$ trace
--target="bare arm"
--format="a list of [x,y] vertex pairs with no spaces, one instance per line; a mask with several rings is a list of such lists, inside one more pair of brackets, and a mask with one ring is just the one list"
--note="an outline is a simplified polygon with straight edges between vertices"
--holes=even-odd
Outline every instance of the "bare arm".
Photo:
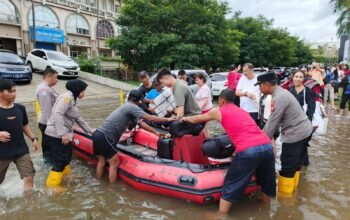
[[218,108],[214,108],[207,113],[203,115],[198,115],[186,117],[184,117],[180,120],[183,122],[186,122],[194,124],[198,124],[209,121],[214,120],[221,122],[221,114]]
[[176,116],[179,117],[183,117],[184,115],[184,106],[178,106],[175,110]]
[[[25,133],[27,137],[31,139],[36,138],[36,137],[31,130],[28,124],[24,126],[23,127],[23,132]],[[32,142],[33,148],[33,149],[36,153],[37,151],[38,153],[40,146],[37,139],[36,139]]]
[[145,114],[141,116],[141,118],[146,120],[158,123],[164,122],[168,122],[173,121],[176,119],[172,117],[173,118],[168,118],[155,116],[153,115]]

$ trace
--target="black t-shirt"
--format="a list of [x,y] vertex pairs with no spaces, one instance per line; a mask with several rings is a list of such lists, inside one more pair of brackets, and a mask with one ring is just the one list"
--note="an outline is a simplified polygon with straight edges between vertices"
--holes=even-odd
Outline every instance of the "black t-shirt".
[[30,152],[24,138],[23,130],[23,126],[28,125],[28,119],[25,107],[19,104],[14,104],[13,108],[8,109],[0,108],[0,131],[5,131],[11,134],[11,139],[8,143],[0,142],[0,160],[14,159],[19,157]]
[[145,97],[148,92],[155,88],[152,82],[152,86],[149,88],[148,88],[144,85],[142,84],[139,88],[138,90],[140,90],[138,91],[142,93],[143,97]]

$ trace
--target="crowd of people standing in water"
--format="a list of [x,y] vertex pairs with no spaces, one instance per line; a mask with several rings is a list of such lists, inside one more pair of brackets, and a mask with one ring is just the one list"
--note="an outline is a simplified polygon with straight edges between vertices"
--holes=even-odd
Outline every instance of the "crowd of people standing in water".
[[[77,125],[92,136],[94,153],[98,159],[96,174],[99,179],[103,176],[106,164],[109,163],[109,180],[112,184],[116,181],[119,162],[117,145],[123,133],[135,124],[161,137],[166,136],[149,125],[149,122],[162,123],[165,128],[175,120],[188,124],[188,131],[201,129],[205,133],[206,137],[210,137],[209,127],[205,123],[214,120],[220,123],[235,147],[235,152],[224,181],[219,211],[228,213],[233,203],[239,202],[251,178],[255,173],[262,192],[262,201],[267,202],[276,195],[290,197],[298,186],[301,167],[309,164],[308,151],[309,142],[313,134],[322,122],[323,106],[328,107],[329,101],[332,109],[336,109],[334,100],[340,97],[339,92],[342,87],[340,111],[342,115],[348,102],[350,112],[350,71],[348,66],[343,64],[322,69],[317,63],[312,66],[304,65],[292,71],[288,80],[279,85],[276,74],[272,71],[256,76],[253,64],[245,63],[241,71],[241,66],[232,65],[228,77],[228,88],[222,91],[219,97],[217,108],[213,105],[210,89],[203,74],[196,74],[195,81],[199,89],[195,95],[188,85],[188,79],[185,70],[180,70],[177,78],[166,67],[158,72],[155,82],[151,81],[147,72],[143,71],[138,74],[142,84],[139,89],[133,90],[128,94],[128,102],[113,111],[97,129],[92,129],[79,113],[78,100],[84,98],[88,84],[79,79],[69,80],[66,84],[67,91],[59,95],[53,88],[57,82],[57,71],[50,69],[45,71],[42,82],[37,88],[35,96],[40,105],[41,111],[38,125],[42,135],[42,150],[44,159],[53,167],[47,177],[46,187],[55,189],[60,186],[63,176],[68,175],[71,169],[73,126]],[[39,150],[38,139],[30,129],[25,107],[16,103],[16,86],[11,80],[0,79],[0,185],[3,181],[10,163],[14,162],[24,182],[24,191],[29,192],[33,189],[35,172],[24,137],[24,133],[31,141],[35,151]],[[175,109],[164,117],[157,116],[149,106],[164,91],[164,87],[170,89],[175,99]],[[281,164],[276,188],[276,174],[275,169],[276,147],[275,140],[280,137],[282,143]]]

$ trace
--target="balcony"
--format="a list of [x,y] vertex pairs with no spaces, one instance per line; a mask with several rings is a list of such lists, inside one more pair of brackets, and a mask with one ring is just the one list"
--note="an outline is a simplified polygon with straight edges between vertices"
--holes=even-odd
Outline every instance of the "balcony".
[[89,12],[93,14],[97,14],[97,12],[100,16],[107,17],[115,18],[116,14],[113,10],[115,9],[113,7],[112,11],[109,10],[99,9],[99,14],[98,12],[97,5],[96,5],[92,3],[91,5],[78,2],[77,0],[45,0],[48,2],[54,3],[62,5],[73,8],[78,8],[83,11]]

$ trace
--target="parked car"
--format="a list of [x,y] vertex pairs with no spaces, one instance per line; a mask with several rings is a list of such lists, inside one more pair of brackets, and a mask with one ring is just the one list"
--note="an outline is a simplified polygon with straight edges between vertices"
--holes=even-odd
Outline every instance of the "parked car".
[[254,68],[254,73],[258,76],[262,74],[267,73],[268,69],[266,68]]
[[227,77],[229,72],[222,72],[220,73],[213,73],[211,76],[212,88],[212,92],[213,96],[219,96],[222,90],[226,89],[228,86],[228,82]]
[[78,76],[80,69],[79,65],[73,60],[64,54],[60,52],[41,49],[34,49],[34,50],[30,52],[27,56],[26,63],[31,67],[32,71],[38,70],[39,71],[44,71],[49,68],[53,69],[57,71],[59,76],[72,77],[76,78]]
[[32,71],[30,67],[26,65],[22,59],[16,54],[11,51],[5,50],[0,50],[0,78],[5,79],[11,79],[16,82],[26,82],[30,83],[32,79]]
[[[212,89],[212,84],[211,80],[209,76],[205,70],[185,70],[187,77],[188,75],[188,79],[187,81],[189,86],[194,94],[196,94],[199,88],[198,87],[195,83],[195,78],[196,74],[201,73],[203,73],[206,78],[207,82],[206,82],[210,89],[211,87]],[[171,70],[171,73],[177,78],[179,70]],[[154,81],[157,75],[157,73],[151,76],[151,80]]]

